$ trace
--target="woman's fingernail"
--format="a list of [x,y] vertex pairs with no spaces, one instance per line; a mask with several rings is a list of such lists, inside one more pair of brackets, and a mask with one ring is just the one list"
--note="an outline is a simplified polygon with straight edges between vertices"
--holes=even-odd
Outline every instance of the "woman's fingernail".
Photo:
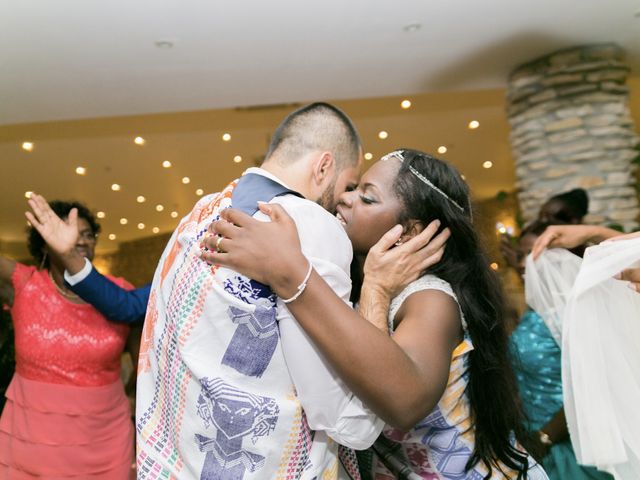
[[437,227],[439,227],[441,224],[440,220],[435,220],[434,222]]
[[621,280],[622,278],[622,274],[623,273],[620,272],[616,273],[613,277],[614,279]]
[[629,283],[628,282],[627,287],[636,292],[638,292],[638,288],[636,284],[634,283]]

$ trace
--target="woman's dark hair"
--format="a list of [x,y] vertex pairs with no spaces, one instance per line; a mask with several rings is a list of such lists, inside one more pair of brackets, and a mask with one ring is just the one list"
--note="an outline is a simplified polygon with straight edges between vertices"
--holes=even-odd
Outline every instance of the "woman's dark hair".
[[[81,203],[75,201],[69,202],[55,200],[48,202],[51,208],[60,218],[65,219],[67,218],[71,209],[76,208],[78,211],[78,217],[85,219],[88,223],[94,235],[100,234],[101,227],[89,209]],[[34,227],[30,226],[27,230],[28,249],[37,264],[41,264],[44,258],[44,247],[46,243],[42,237]],[[49,268],[49,260],[45,258],[44,267]]]
[[[524,417],[510,360],[505,322],[505,303],[499,279],[491,269],[472,221],[469,189],[458,171],[451,165],[428,154],[413,150],[403,150],[403,159],[394,183],[395,193],[405,206],[399,224],[408,225],[411,220],[418,220],[425,226],[438,218],[441,222],[441,229],[449,228],[451,232],[441,261],[426,271],[448,282],[455,292],[468,325],[469,332],[474,348],[469,355],[469,376],[467,388],[475,434],[475,447],[465,468],[470,469],[480,461],[490,470],[486,478],[491,478],[492,468],[500,468],[497,461],[518,472],[518,479],[526,478],[528,470],[528,455],[512,444],[513,434],[525,445],[528,438],[524,428]],[[429,186],[419,175],[434,185]]]
[[588,213],[589,199],[587,192],[581,188],[577,188],[572,190],[555,195],[549,198],[542,207],[540,211],[541,215],[544,211],[546,206],[553,203],[557,204],[558,208],[554,210],[553,215],[543,220],[556,224],[568,224],[581,223],[584,216]]

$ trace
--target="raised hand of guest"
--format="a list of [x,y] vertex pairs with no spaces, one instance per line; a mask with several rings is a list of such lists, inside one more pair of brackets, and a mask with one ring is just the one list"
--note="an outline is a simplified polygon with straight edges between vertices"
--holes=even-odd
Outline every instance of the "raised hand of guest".
[[558,225],[548,227],[545,231],[536,241],[531,252],[535,261],[546,248],[564,248],[569,249],[574,248],[589,242],[599,243],[622,234],[618,231],[604,227],[592,225]]
[[33,212],[25,211],[25,216],[46,242],[50,252],[60,258],[66,270],[73,274],[80,271],[85,266],[85,259],[75,248],[79,238],[78,221],[78,212],[76,208],[71,209],[66,220],[62,220],[51,208],[49,204],[43,196],[33,193],[27,202]]

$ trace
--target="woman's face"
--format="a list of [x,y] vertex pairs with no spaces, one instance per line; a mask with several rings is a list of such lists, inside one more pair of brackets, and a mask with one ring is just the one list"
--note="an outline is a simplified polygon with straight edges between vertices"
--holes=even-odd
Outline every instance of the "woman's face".
[[[78,237],[76,241],[75,250],[82,256],[92,261],[94,257],[97,238],[86,218],[78,217],[77,227],[78,225]],[[47,252],[48,248],[45,244],[44,250]],[[54,264],[58,267],[57,263]]]
[[343,225],[353,245],[354,253],[366,254],[369,250],[381,237],[385,233],[398,223],[399,215],[403,207],[402,203],[393,191],[393,183],[396,177],[400,164],[399,160],[391,158],[385,161],[379,161],[375,164],[362,176],[358,189],[341,194],[338,200],[337,211],[337,218]]

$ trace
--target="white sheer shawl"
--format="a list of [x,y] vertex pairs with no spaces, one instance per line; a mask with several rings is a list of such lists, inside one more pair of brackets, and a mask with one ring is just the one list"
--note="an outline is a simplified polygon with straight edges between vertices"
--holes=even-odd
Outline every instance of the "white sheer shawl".
[[527,303],[541,315],[562,349],[562,364],[564,407],[574,449],[579,463],[605,470],[622,480],[640,479],[640,295],[627,287],[627,283],[611,278],[618,272],[637,265],[640,260],[640,237],[627,240],[605,243],[586,249],[584,261],[564,249],[545,251],[535,263],[530,256],[527,260],[525,279]]

